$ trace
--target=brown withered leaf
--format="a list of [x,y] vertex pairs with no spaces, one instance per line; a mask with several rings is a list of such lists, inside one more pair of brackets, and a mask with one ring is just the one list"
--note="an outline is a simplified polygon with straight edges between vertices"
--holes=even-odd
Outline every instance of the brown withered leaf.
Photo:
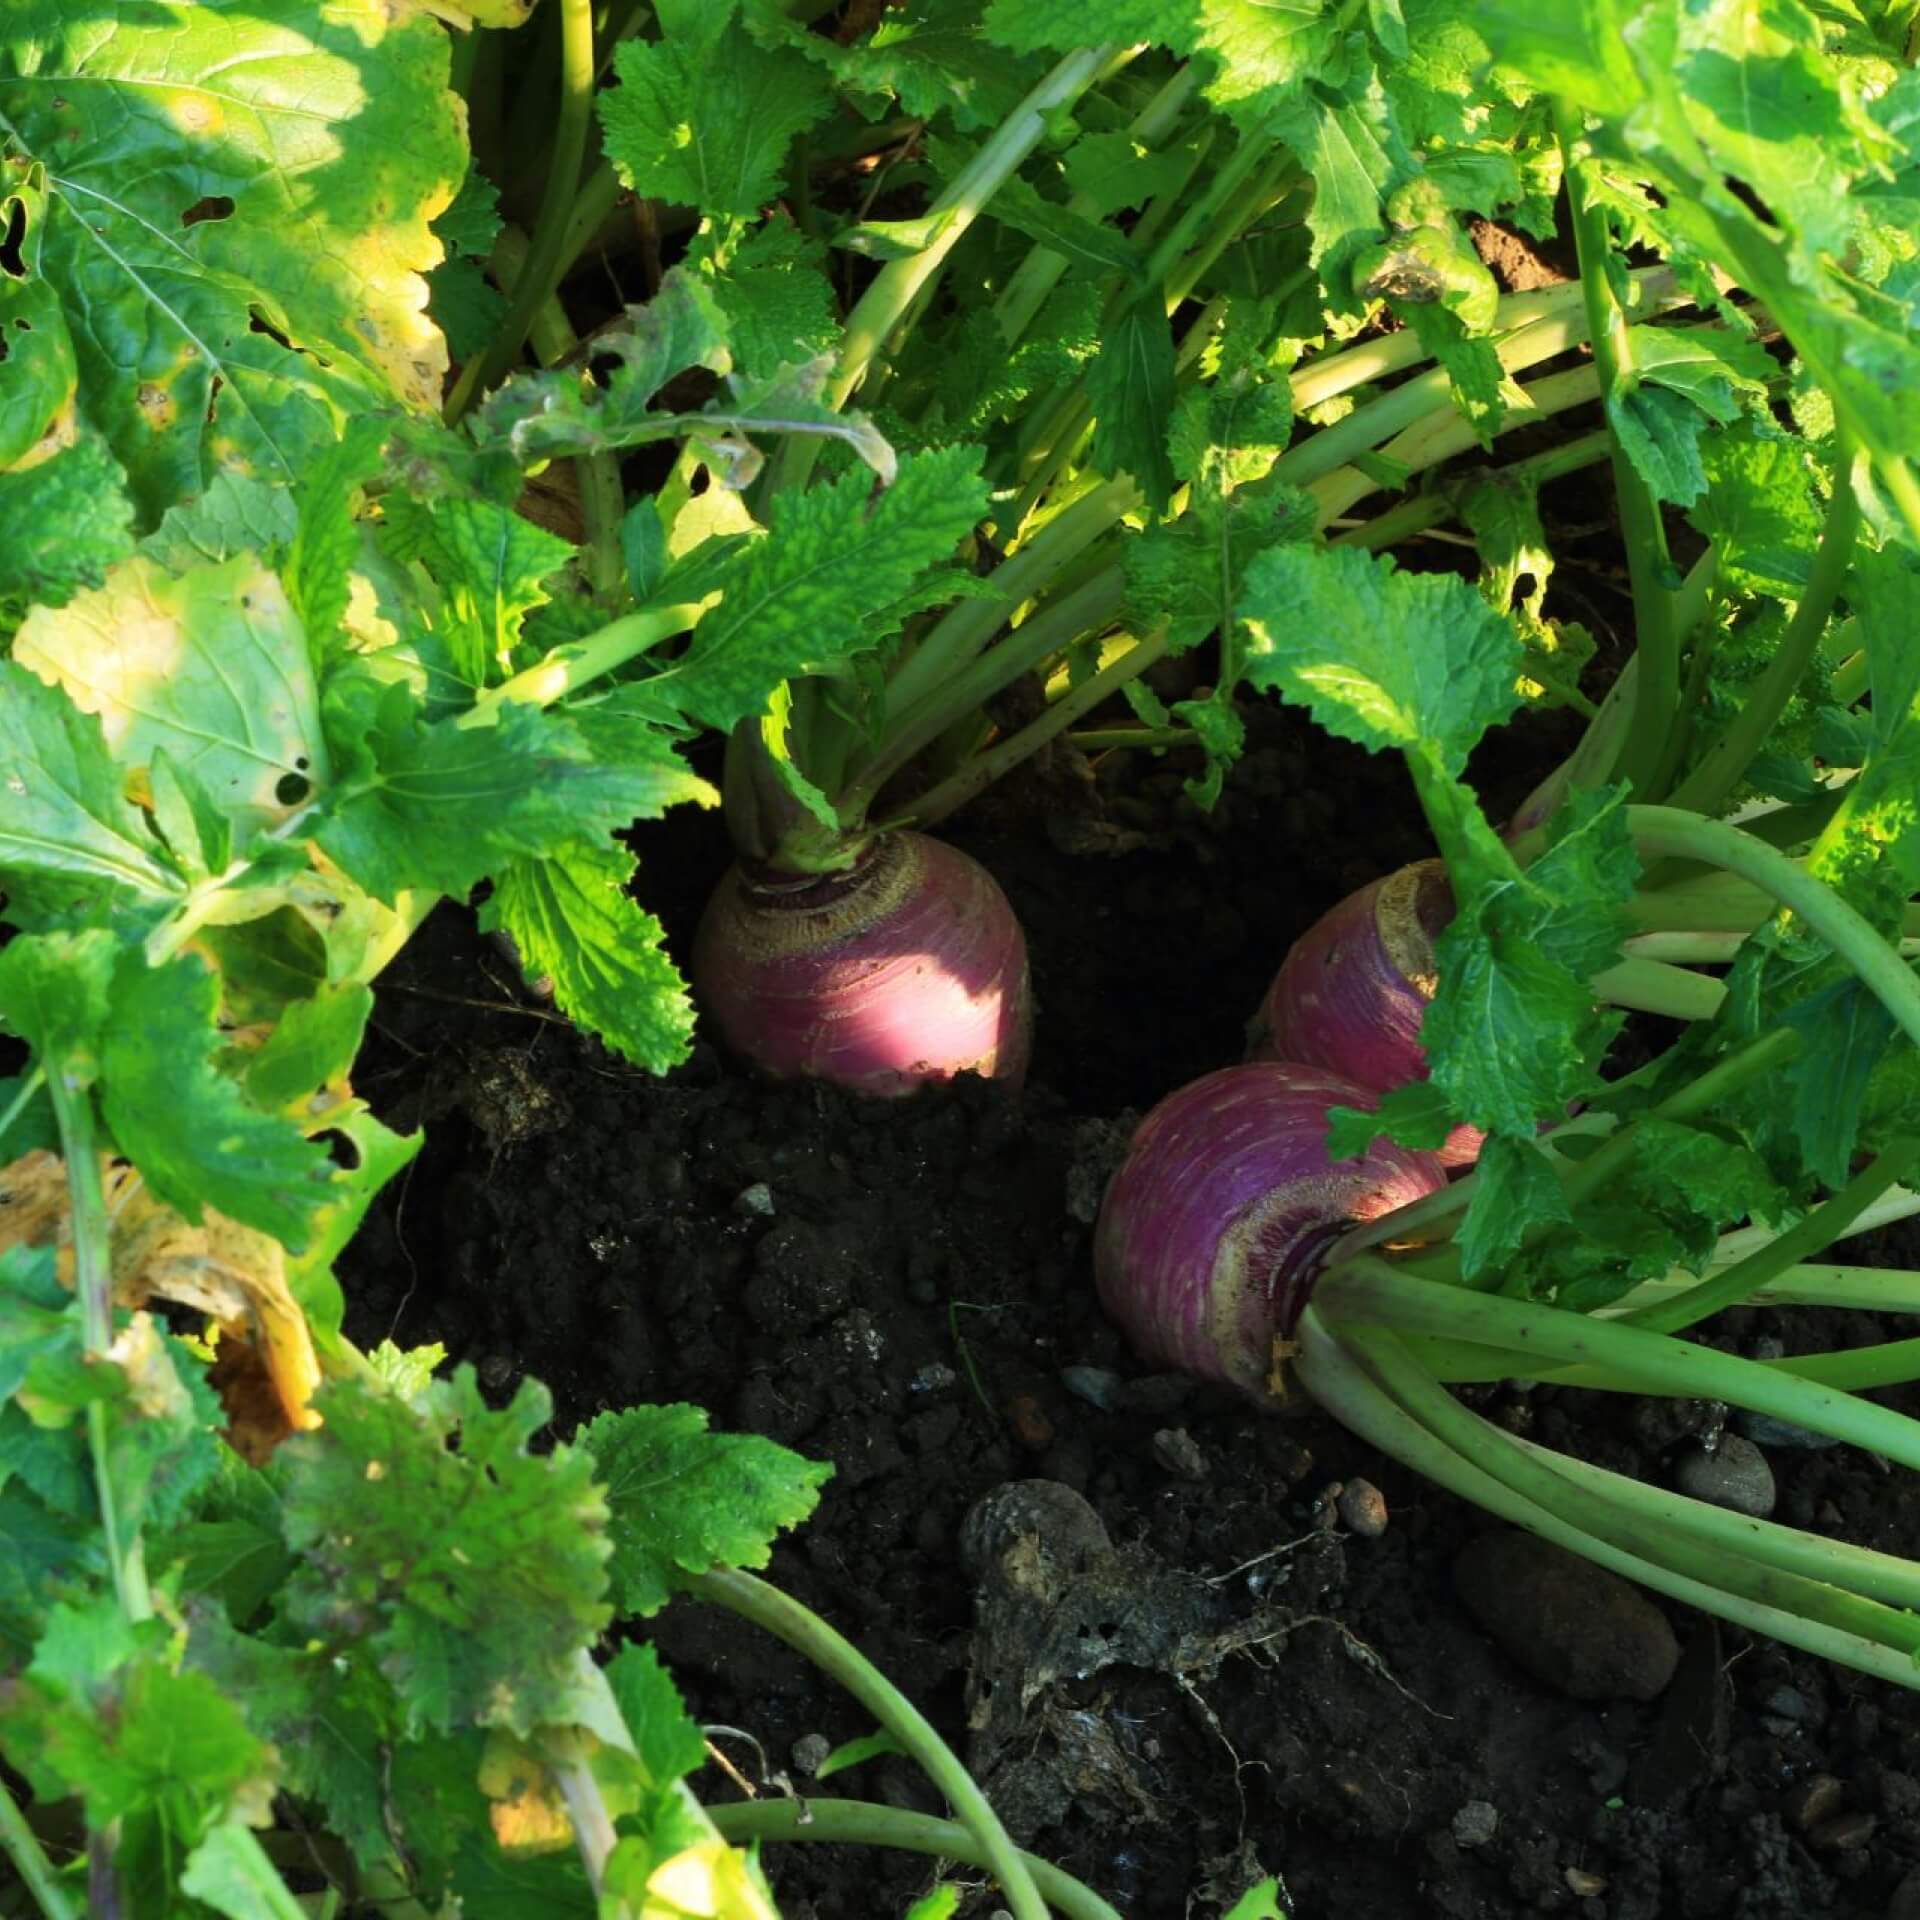
[[[218,1334],[212,1381],[229,1415],[228,1441],[257,1465],[288,1435],[321,1424],[310,1403],[322,1377],[307,1323],[286,1282],[284,1250],[271,1238],[206,1208],[201,1225],[193,1225],[155,1199],[135,1169],[125,1161],[103,1156],[102,1176],[110,1219],[110,1253],[116,1304],[135,1311],[157,1298],[203,1312]],[[0,1251],[11,1245],[54,1246],[59,1277],[69,1287],[75,1279],[64,1161],[52,1152],[36,1150],[0,1170]]]

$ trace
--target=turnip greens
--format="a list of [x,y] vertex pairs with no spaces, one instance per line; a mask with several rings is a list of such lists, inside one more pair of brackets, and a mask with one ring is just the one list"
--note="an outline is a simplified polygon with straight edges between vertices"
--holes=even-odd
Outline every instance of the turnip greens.
[[[1207,807],[1243,749],[1246,703],[1277,695],[1343,739],[1403,756],[1454,895],[1420,1039],[1430,1077],[1331,1116],[1334,1154],[1485,1134],[1475,1170],[1341,1239],[1283,1355],[1355,1431],[1463,1494],[1680,1599],[1907,1685],[1920,1684],[1920,1568],[1630,1484],[1492,1429],[1441,1383],[1513,1376],[1740,1403],[1920,1466],[1920,1426],[1854,1392],[1920,1376],[1914,1341],[1753,1363],[1672,1336],[1741,1301],[1920,1311],[1920,1276],[1815,1264],[1837,1239],[1920,1209],[1920,910],[1920,11],[1908,0],[845,0],[5,0],[0,30],[0,1000],[15,1076],[0,1083],[0,1754],[0,1846],[41,1914],[752,1916],[773,1911],[754,1844],[795,1837],[791,1806],[699,1807],[704,1740],[645,1641],[601,1642],[686,1590],[770,1628],[839,1678],[942,1789],[954,1822],[816,1801],[814,1835],[897,1844],[986,1868],[1017,1918],[1112,1915],[1099,1895],[1020,1853],[933,1729],[844,1640],[752,1575],[828,1471],[678,1406],[608,1412],[559,1443],[538,1385],[490,1407],[468,1369],[346,1341],[334,1261],[420,1141],[380,1122],[351,1082],[379,977],[438,902],[471,901],[570,1017],[650,1072],[686,1059],[695,1010],[621,832],[679,805],[722,806],[744,869],[772,888],[850,885],[887,837],[937,825],[1026,758],[1118,750],[1176,756]],[[1583,470],[1616,523],[1633,631],[1600,637],[1555,613],[1549,486]],[[1489,821],[1466,776],[1486,733],[1549,706],[1585,720],[1584,745],[1517,822]],[[1630,1008],[1684,1023],[1637,1071],[1602,1073]]]

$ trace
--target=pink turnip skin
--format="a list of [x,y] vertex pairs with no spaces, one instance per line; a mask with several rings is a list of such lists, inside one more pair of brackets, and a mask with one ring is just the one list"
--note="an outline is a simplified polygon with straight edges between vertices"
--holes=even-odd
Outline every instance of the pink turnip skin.
[[1096,1284],[1107,1312],[1146,1360],[1265,1394],[1273,1361],[1273,1341],[1291,1331],[1332,1245],[1356,1222],[1373,1219],[1446,1184],[1439,1159],[1377,1140],[1360,1159],[1329,1164],[1325,1146],[1328,1110],[1337,1105],[1372,1107],[1375,1095],[1336,1073],[1297,1064],[1254,1062],[1215,1071],[1166,1098],[1144,1119],[1105,1195],[1093,1242]]
[[[1431,860],[1412,864],[1366,886],[1331,909],[1292,946],[1257,1014],[1249,1057],[1331,1068],[1378,1095],[1427,1077],[1427,1059],[1419,1041],[1420,1027],[1437,986],[1435,943],[1453,915],[1454,904],[1443,861]],[[1478,1129],[1462,1126],[1438,1149],[1443,1165],[1464,1166],[1476,1160],[1485,1137]]]
[[1031,997],[1024,935],[1004,894],[979,863],[944,842],[908,831],[879,836],[849,871],[809,876],[731,869],[708,905],[696,938],[691,969],[696,993],[729,1048],[775,1078],[815,1077],[867,1094],[894,1096],[966,1071],[1018,1084],[1025,1074],[1030,1047]]

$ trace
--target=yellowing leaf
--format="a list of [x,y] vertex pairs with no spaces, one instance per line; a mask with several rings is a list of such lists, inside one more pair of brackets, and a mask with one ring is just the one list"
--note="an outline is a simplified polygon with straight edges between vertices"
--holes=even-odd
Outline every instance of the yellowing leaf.
[[743,1853],[717,1838],[686,1849],[661,1864],[649,1878],[640,1920],[777,1920],[777,1913],[753,1878]]
[[159,748],[197,777],[217,805],[245,831],[285,820],[327,777],[327,759],[304,636],[277,577],[252,556],[244,555],[174,578],[145,556],[135,556],[60,610],[37,608],[24,623],[14,645],[15,658],[42,679],[62,687],[80,710],[99,715],[108,750],[122,763],[145,768]]
[[[214,1377],[230,1415],[229,1439],[247,1458],[262,1459],[288,1434],[320,1425],[310,1403],[322,1377],[307,1323],[287,1284],[284,1253],[277,1241],[209,1210],[197,1228],[157,1201],[131,1165],[103,1159],[103,1178],[112,1225],[110,1250],[116,1304],[135,1310],[157,1297],[204,1312],[220,1331]],[[56,1247],[58,1272],[64,1283],[73,1284],[73,1255],[64,1162],[51,1152],[36,1150],[0,1171],[0,1252],[14,1245]],[[248,1391],[249,1379],[265,1389]]]

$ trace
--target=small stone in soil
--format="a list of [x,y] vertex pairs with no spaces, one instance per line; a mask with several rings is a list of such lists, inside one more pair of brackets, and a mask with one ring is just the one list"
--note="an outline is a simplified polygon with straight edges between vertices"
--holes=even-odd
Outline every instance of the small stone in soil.
[[1605,1892],[1608,1884],[1607,1878],[1576,1867],[1570,1867],[1565,1870],[1564,1881],[1569,1891],[1579,1898],[1597,1897]]
[[832,1744],[820,1733],[811,1733],[795,1741],[791,1749],[791,1756],[795,1769],[806,1777],[814,1777],[832,1753]]
[[1545,1684],[1577,1700],[1654,1699],[1666,1688],[1679,1661],[1679,1645],[1665,1616],[1636,1587],[1577,1556],[1530,1535],[1515,1531],[1482,1535],[1461,1552],[1453,1566],[1454,1587],[1470,1613],[1518,1664]]
[[1723,1433],[1712,1452],[1696,1445],[1682,1456],[1675,1475],[1678,1490],[1698,1500],[1755,1518],[1765,1518],[1773,1511],[1777,1495],[1772,1471],[1760,1448],[1739,1433]]
[[1102,1411],[1113,1412],[1118,1408],[1124,1383],[1121,1376],[1111,1370],[1092,1366],[1074,1365],[1063,1369],[1060,1375],[1061,1383],[1075,1396]]
[[1021,1446],[1033,1453],[1043,1453],[1053,1442],[1054,1427],[1036,1397],[1030,1394],[1020,1394],[1009,1403],[1008,1414],[1014,1436]]
[[744,1189],[736,1196],[732,1204],[733,1211],[743,1216],[771,1217],[775,1211],[775,1202],[770,1186],[764,1182],[755,1182]]
[[955,1369],[943,1362],[932,1362],[918,1370],[909,1382],[910,1391],[919,1394],[931,1394],[949,1389],[957,1384],[958,1375]]
[[1341,1522],[1353,1533],[1364,1538],[1378,1538],[1387,1530],[1389,1516],[1387,1504],[1382,1492],[1369,1481],[1358,1478],[1345,1482],[1337,1498],[1337,1509]]
[[1814,1850],[1825,1852],[1851,1852],[1864,1848],[1871,1839],[1877,1825],[1877,1816],[1865,1811],[1855,1811],[1840,1814],[1813,1828],[1808,1834],[1808,1843]]
[[1464,1804],[1452,1817],[1451,1830],[1455,1843],[1465,1850],[1487,1845],[1495,1836],[1499,1823],[1498,1810],[1486,1800],[1473,1800]]
[[1198,1481],[1206,1479],[1209,1471],[1207,1460],[1200,1446],[1184,1428],[1158,1430],[1153,1436],[1151,1446],[1154,1459],[1170,1473],[1187,1480]]
[[1845,1796],[1844,1784],[1832,1775],[1823,1773],[1811,1776],[1790,1795],[1783,1810],[1793,1826],[1804,1832],[1819,1826],[1838,1812]]

